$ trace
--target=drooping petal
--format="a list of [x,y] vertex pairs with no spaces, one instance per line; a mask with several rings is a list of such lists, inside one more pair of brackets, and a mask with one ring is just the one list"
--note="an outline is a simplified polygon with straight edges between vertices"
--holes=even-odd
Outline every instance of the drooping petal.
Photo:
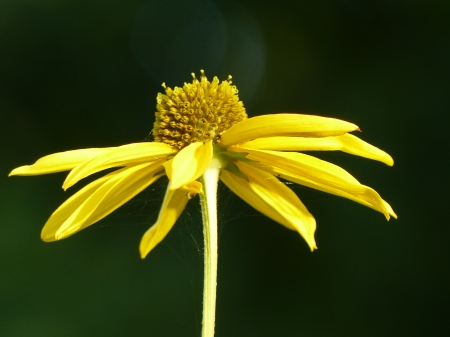
[[379,161],[391,166],[393,165],[393,159],[389,154],[351,134],[345,134],[340,136],[316,138],[298,137],[275,137],[259,138],[239,145],[244,148],[267,150],[292,151],[334,151],[339,150],[351,154]]
[[373,204],[357,195],[351,194],[345,191],[317,181],[314,181],[303,176],[295,174],[279,168],[265,164],[255,163],[251,164],[261,169],[280,178],[282,178],[298,184],[318,190],[327,193],[346,198],[353,201],[361,204],[365,206],[373,209],[384,214],[386,210],[392,217],[397,218],[397,216],[394,212],[391,207],[386,201],[382,200],[379,203]]
[[64,182],[63,187],[65,190],[73,185],[80,180],[92,174],[109,168],[142,163],[154,161],[160,158],[166,157],[177,152],[178,150],[164,143],[154,142],[144,142],[140,143],[135,143],[117,147],[106,153],[83,163],[73,169],[69,174]]
[[384,200],[382,200],[382,203],[384,207],[388,212],[388,213],[396,219],[398,219],[398,217],[395,212],[394,212],[392,207]]
[[44,226],[41,232],[41,239],[46,242],[56,241],[55,233],[61,226],[100,186],[101,186],[108,180],[122,171],[126,169],[117,170],[111,173],[92,182],[84,187],[64,202],[50,217],[47,222]]
[[161,241],[163,240],[175,223],[183,211],[189,199],[188,192],[178,189],[171,189],[170,182],[156,223],[146,231],[141,240],[140,245],[140,252],[141,258],[145,258],[148,253]]
[[248,181],[238,177],[227,171],[223,171],[221,175],[221,179],[232,191],[257,210],[290,229],[298,231],[308,244],[313,251],[316,247],[314,236],[316,225],[315,220],[294,192],[283,184],[275,177],[246,163],[238,162],[237,164],[239,168],[247,177]]
[[262,137],[285,136],[319,137],[335,136],[360,129],[356,125],[348,122],[337,119],[311,115],[295,114],[269,114],[250,118],[234,125],[221,135],[220,146],[227,148],[230,146],[238,144],[242,142]]
[[88,185],[65,202],[60,208],[55,211],[45,225],[42,231],[42,237],[44,241],[52,241],[61,239],[69,236],[89,226],[98,221],[125,203],[163,175],[158,173],[162,170],[162,165],[163,159],[155,163],[146,163],[124,168],[108,175]]
[[287,228],[295,231],[296,229],[290,222],[285,220],[282,216],[271,207],[257,194],[250,188],[248,181],[241,177],[235,175],[229,171],[225,170],[221,172],[220,179],[231,191],[242,199],[247,203],[258,211],[275,221],[281,224]]
[[[101,204],[97,207],[95,211],[89,218],[89,225],[90,225],[100,220],[124,204],[153,183],[164,175],[161,164],[165,160],[160,160],[148,166],[144,166],[147,164],[142,164],[142,169],[128,172],[127,174],[123,173],[124,177],[117,182],[103,199]],[[83,226],[84,229],[87,226]]]
[[195,142],[182,149],[174,158],[164,164],[168,178],[171,182],[171,189],[177,189],[199,178],[207,169],[211,161],[213,153],[212,141],[203,142]]
[[361,184],[351,175],[346,171],[338,166],[311,156],[302,153],[282,152],[245,149],[234,147],[231,150],[248,153],[247,157],[266,165],[276,167],[297,176],[306,178],[305,181],[310,181],[315,182],[319,185],[327,186],[345,192],[365,201],[374,206],[374,208],[383,213],[388,220],[390,215],[383,200],[376,191],[366,186]]
[[26,176],[46,174],[60,172],[70,170],[83,162],[104,154],[114,148],[91,148],[89,149],[83,149],[61,152],[45,156],[37,160],[34,164],[22,166],[12,170],[9,176],[15,175]]

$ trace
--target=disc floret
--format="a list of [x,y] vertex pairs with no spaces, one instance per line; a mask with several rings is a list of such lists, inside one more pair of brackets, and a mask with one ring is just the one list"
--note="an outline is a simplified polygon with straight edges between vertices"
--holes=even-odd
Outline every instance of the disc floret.
[[219,78],[215,77],[209,82],[202,69],[199,81],[192,72],[193,83],[184,83],[184,87],[176,87],[172,89],[163,83],[165,94],[158,93],[156,119],[152,132],[156,142],[162,142],[181,149],[191,143],[212,140],[215,144],[220,139],[221,135],[233,125],[248,118],[242,101],[238,98],[238,89],[232,83],[230,76],[219,84]]

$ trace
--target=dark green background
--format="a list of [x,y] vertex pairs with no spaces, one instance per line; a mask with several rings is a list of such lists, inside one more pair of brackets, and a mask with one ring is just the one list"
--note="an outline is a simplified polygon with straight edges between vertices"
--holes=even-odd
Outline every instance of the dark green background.
[[317,239],[319,250],[311,254],[302,238],[254,211],[221,186],[219,200],[220,224],[218,290],[216,336],[442,336],[449,327],[449,299],[448,143],[450,96],[450,1],[373,0],[285,1],[219,1],[207,4],[197,1],[1,0],[0,5],[0,146],[1,150],[0,239],[0,335],[5,337],[140,336],[200,336],[202,284],[202,233],[198,203],[195,199],[164,241],[143,261],[138,256],[138,245],[142,234],[155,220],[162,198],[164,182],[156,185],[92,227],[58,243],[42,243],[39,233],[48,216],[74,191],[62,192],[61,185],[65,174],[6,178],[10,170],[50,153],[72,149],[120,145],[143,140],[153,126],[156,95],[164,81],[172,87],[191,80],[190,74],[204,68],[209,76],[218,75],[222,80],[231,73],[250,116],[281,112],[300,112],[335,117],[357,123],[363,131],[361,137],[393,155],[395,167],[340,153],[322,154],[323,158],[343,166],[365,184],[373,187],[393,206],[400,219],[386,222],[382,215],[349,201],[290,184],[318,221]]

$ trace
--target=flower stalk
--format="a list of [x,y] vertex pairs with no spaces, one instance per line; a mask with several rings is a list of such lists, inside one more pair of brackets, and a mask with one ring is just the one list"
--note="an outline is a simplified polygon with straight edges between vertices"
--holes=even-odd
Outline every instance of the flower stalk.
[[213,159],[210,166],[205,172],[202,177],[204,193],[200,195],[200,199],[203,223],[204,241],[204,279],[203,304],[202,337],[214,337],[215,318],[216,298],[217,274],[217,265],[218,247],[217,243],[218,239],[217,222],[217,188],[220,170],[219,162]]

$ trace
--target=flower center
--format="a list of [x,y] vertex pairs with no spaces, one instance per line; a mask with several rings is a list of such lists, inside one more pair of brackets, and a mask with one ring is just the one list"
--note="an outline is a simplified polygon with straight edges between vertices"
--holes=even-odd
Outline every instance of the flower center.
[[176,86],[173,90],[164,83],[162,85],[165,89],[165,94],[158,93],[156,119],[152,132],[156,142],[163,142],[180,149],[194,142],[213,140],[215,144],[220,138],[221,134],[235,124],[248,118],[243,103],[239,100],[237,87],[232,84],[231,77],[219,84],[217,76],[210,83],[205,75],[203,70],[201,70],[200,82],[192,72],[193,80],[192,84],[186,82],[182,88]]

